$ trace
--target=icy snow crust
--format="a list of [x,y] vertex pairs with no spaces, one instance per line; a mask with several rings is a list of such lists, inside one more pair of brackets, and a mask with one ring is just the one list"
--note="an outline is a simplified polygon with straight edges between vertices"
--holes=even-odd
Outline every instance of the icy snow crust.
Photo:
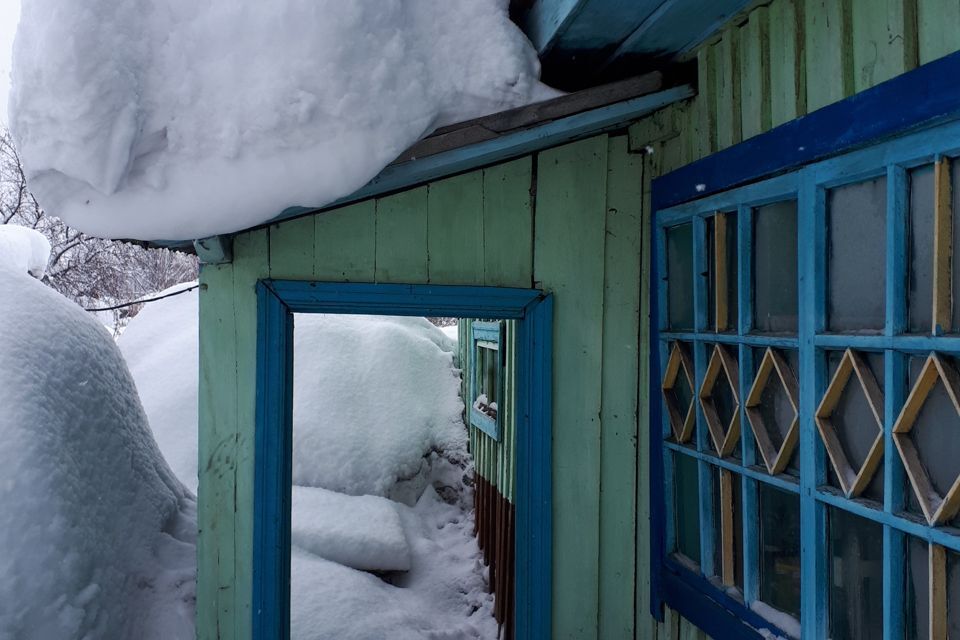
[[[198,482],[198,437],[197,432],[199,368],[198,343],[198,295],[195,290],[147,304],[130,323],[118,341],[118,345],[128,364],[155,439],[171,468],[184,485],[196,494]],[[192,282],[174,286],[158,295],[166,295],[196,284]]]
[[346,494],[387,496],[411,504],[423,489],[430,459],[425,457],[431,450],[456,450],[465,448],[466,434],[462,421],[463,404],[459,397],[459,379],[453,365],[454,343],[424,318],[299,314],[295,315],[293,482],[298,485],[320,487]]
[[0,268],[8,269],[21,274],[28,273],[38,279],[42,278],[45,272],[51,250],[50,243],[42,233],[31,228],[10,224],[0,225]]
[[533,48],[508,18],[508,0],[282,0],[266,3],[240,3],[230,0],[24,0],[13,60],[10,123],[28,173],[30,187],[45,209],[85,232],[99,236],[150,239],[190,239],[239,230],[266,221],[292,205],[321,206],[357,190],[420,137],[439,126],[556,95],[538,82],[539,65]]
[[0,639],[98,638],[192,638],[196,530],[194,502],[169,469],[152,438],[132,380],[122,357],[105,329],[75,305],[27,275],[0,268],[0,465],[0,511],[5,517],[0,536]]

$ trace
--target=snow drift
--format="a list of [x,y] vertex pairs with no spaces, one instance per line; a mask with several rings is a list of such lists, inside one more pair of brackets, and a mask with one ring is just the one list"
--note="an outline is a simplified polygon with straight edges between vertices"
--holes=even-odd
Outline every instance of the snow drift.
[[27,170],[30,187],[45,209],[85,232],[102,237],[189,239],[230,232],[263,222],[293,205],[320,206],[357,190],[412,143],[438,126],[556,95],[538,82],[539,65],[533,48],[508,18],[508,0],[279,0],[268,3],[239,3],[233,0],[24,0],[14,51],[9,114],[11,127]]
[[[155,444],[123,358],[105,329],[78,307],[25,273],[34,253],[28,238],[19,251],[25,262],[11,267],[11,261],[0,261],[0,423],[0,511],[5,519],[0,529],[0,638],[192,638],[194,583],[195,526],[194,503],[167,466]],[[0,232],[0,236],[12,245],[13,234]]]

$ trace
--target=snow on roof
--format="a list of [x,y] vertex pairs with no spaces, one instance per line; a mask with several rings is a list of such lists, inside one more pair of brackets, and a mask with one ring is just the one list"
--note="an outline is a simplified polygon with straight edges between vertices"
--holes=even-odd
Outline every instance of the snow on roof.
[[25,0],[14,52],[9,122],[27,170],[30,187],[46,210],[87,233],[105,237],[180,240],[232,232],[260,224],[292,206],[318,207],[357,190],[418,139],[440,126],[556,95],[538,82],[539,64],[530,44],[508,17],[507,0],[320,0],[308,3],[287,0],[251,5],[232,1],[122,0]]

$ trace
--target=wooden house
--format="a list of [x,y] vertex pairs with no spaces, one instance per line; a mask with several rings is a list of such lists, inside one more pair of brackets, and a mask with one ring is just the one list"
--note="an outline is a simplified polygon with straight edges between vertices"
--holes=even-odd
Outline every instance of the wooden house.
[[[761,638],[946,638],[960,635],[960,336],[960,260],[954,260],[960,199],[960,43],[960,0],[529,0],[515,3],[514,16],[541,53],[545,79],[573,92],[554,101],[449,127],[422,141],[359,192],[322,210],[289,210],[265,226],[194,243],[201,258],[198,638],[285,638],[289,601],[290,378],[292,312],[394,313],[507,321],[462,323],[463,349],[478,343],[504,362],[502,381],[465,389],[469,407],[490,418],[491,395],[475,407],[477,387],[498,394],[493,431],[479,429],[472,438],[487,499],[503,516],[483,541],[513,574],[499,586],[518,638],[598,639]],[[512,520],[512,541],[500,532]]]

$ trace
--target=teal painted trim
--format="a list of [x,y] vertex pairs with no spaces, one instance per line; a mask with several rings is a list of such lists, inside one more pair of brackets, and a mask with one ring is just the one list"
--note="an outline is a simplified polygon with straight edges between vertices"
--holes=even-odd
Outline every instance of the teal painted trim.
[[717,457],[714,453],[697,451],[687,446],[668,441],[663,443],[663,447],[667,450],[677,452],[694,458],[703,463],[735,472],[751,480],[763,482],[786,492],[799,495],[800,489],[798,479],[786,474],[771,476],[762,466],[744,466],[735,461]]
[[519,20],[520,25],[531,42],[541,56],[548,52],[567,27],[588,2],[587,0],[535,0],[527,11]]
[[293,313],[320,313],[476,317],[507,316],[518,320],[518,417],[517,458],[516,613],[517,637],[526,640],[548,640],[551,636],[552,576],[552,468],[551,439],[552,413],[552,296],[535,290],[409,285],[352,284],[265,280],[257,282],[258,299],[254,517],[252,614],[254,640],[289,640],[290,501],[292,458],[292,415]]
[[476,408],[475,404],[480,395],[479,374],[478,370],[482,360],[479,354],[479,349],[491,347],[497,351],[497,371],[495,383],[498,391],[497,398],[504,398],[504,387],[503,376],[505,368],[504,350],[500,348],[504,328],[502,321],[491,322],[478,320],[472,323],[472,336],[471,341],[472,365],[470,373],[470,410],[469,414],[470,424],[498,442],[500,441],[503,428],[503,414],[498,409],[496,420]]
[[920,354],[935,350],[952,351],[960,351],[960,337],[954,336],[936,336],[904,335],[893,336],[871,335],[820,334],[815,337],[815,345],[822,348],[835,349],[851,348],[869,350],[897,349],[906,352]]
[[798,348],[799,344],[798,338],[768,334],[753,334],[740,336],[731,334],[699,333],[689,332],[661,332],[660,337],[664,340],[677,340],[689,342],[700,341],[711,345],[716,344],[735,345],[742,344],[754,347],[768,347],[794,349]]
[[[292,431],[292,405],[293,317],[286,305],[266,283],[257,282],[257,387],[255,444],[254,513],[254,554],[252,559],[253,595],[253,638],[258,639],[289,638],[290,574],[290,534]],[[274,428],[283,425],[288,428]]]

